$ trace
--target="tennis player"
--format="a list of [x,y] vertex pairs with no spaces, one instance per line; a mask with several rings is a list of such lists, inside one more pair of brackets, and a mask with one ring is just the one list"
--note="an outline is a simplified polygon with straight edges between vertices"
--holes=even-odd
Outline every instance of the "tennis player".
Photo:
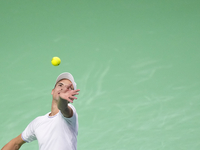
[[78,123],[78,116],[75,107],[71,104],[76,99],[75,95],[78,95],[80,90],[76,88],[76,84],[72,75],[68,72],[64,72],[57,77],[56,81],[55,86],[51,93],[52,95],[52,101],[51,112],[47,113],[46,115],[37,117],[31,122],[29,124],[26,128],[20,135],[13,139],[4,146],[1,150],[18,150],[24,143],[28,143],[38,139],[39,150],[76,150],[77,148]]

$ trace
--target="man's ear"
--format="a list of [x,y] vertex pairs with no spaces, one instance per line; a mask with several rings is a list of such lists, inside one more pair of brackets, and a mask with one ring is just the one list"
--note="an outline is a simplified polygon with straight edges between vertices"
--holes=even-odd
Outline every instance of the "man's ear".
[[51,95],[53,95],[54,89],[52,89]]

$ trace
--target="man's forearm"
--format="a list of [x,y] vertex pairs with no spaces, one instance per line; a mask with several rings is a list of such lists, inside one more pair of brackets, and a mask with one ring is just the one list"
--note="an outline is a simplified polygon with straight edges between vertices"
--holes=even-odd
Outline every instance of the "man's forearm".
[[67,100],[60,98],[57,104],[58,109],[59,109],[64,116],[67,117],[67,118],[72,116],[72,114],[71,109],[68,105],[69,102]]
[[19,150],[21,146],[26,142],[22,140],[24,139],[21,138],[21,133],[20,135],[13,139],[4,146],[1,150]]
[[21,146],[21,145],[16,144],[14,141],[15,140],[12,140],[4,146],[1,150],[19,150]]
[[60,97],[57,103],[57,106],[59,110],[64,111],[67,107],[68,109],[68,104],[69,102],[67,100],[63,99]]

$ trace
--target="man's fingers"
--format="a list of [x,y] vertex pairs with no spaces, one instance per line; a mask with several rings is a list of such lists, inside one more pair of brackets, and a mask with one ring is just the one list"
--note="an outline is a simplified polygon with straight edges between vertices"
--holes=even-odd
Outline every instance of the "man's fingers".
[[71,102],[71,100],[77,99],[77,97],[73,96],[76,94],[72,95],[68,95],[68,96],[64,94],[65,95],[61,94],[60,97],[63,99],[67,100]]
[[78,95],[80,93],[77,93],[81,90],[74,90],[74,95]]
[[73,97],[75,95],[79,95],[79,93],[77,92],[72,93]]
[[74,99],[78,99],[76,97],[72,96],[67,99],[70,103],[73,103]]
[[69,98],[75,100],[73,99],[77,99],[78,98],[74,96],[70,96]]
[[66,100],[71,103],[73,103],[73,100],[69,98]]
[[79,93],[77,93],[81,90],[72,90],[68,92],[71,92],[71,95],[75,96],[73,95],[79,95]]
[[67,87],[71,87],[72,84],[63,88],[61,94],[60,92],[61,95],[60,96],[61,98],[66,100],[71,103],[73,103],[74,99],[76,99],[78,98],[74,96],[77,95],[79,95],[78,91],[79,93],[80,90],[79,89],[75,90],[68,89]]

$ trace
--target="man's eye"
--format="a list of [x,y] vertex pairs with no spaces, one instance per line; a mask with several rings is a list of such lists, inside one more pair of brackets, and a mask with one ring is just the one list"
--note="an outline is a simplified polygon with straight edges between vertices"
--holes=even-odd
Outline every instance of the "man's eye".
[[61,87],[62,87],[61,83],[60,85],[57,85]]

